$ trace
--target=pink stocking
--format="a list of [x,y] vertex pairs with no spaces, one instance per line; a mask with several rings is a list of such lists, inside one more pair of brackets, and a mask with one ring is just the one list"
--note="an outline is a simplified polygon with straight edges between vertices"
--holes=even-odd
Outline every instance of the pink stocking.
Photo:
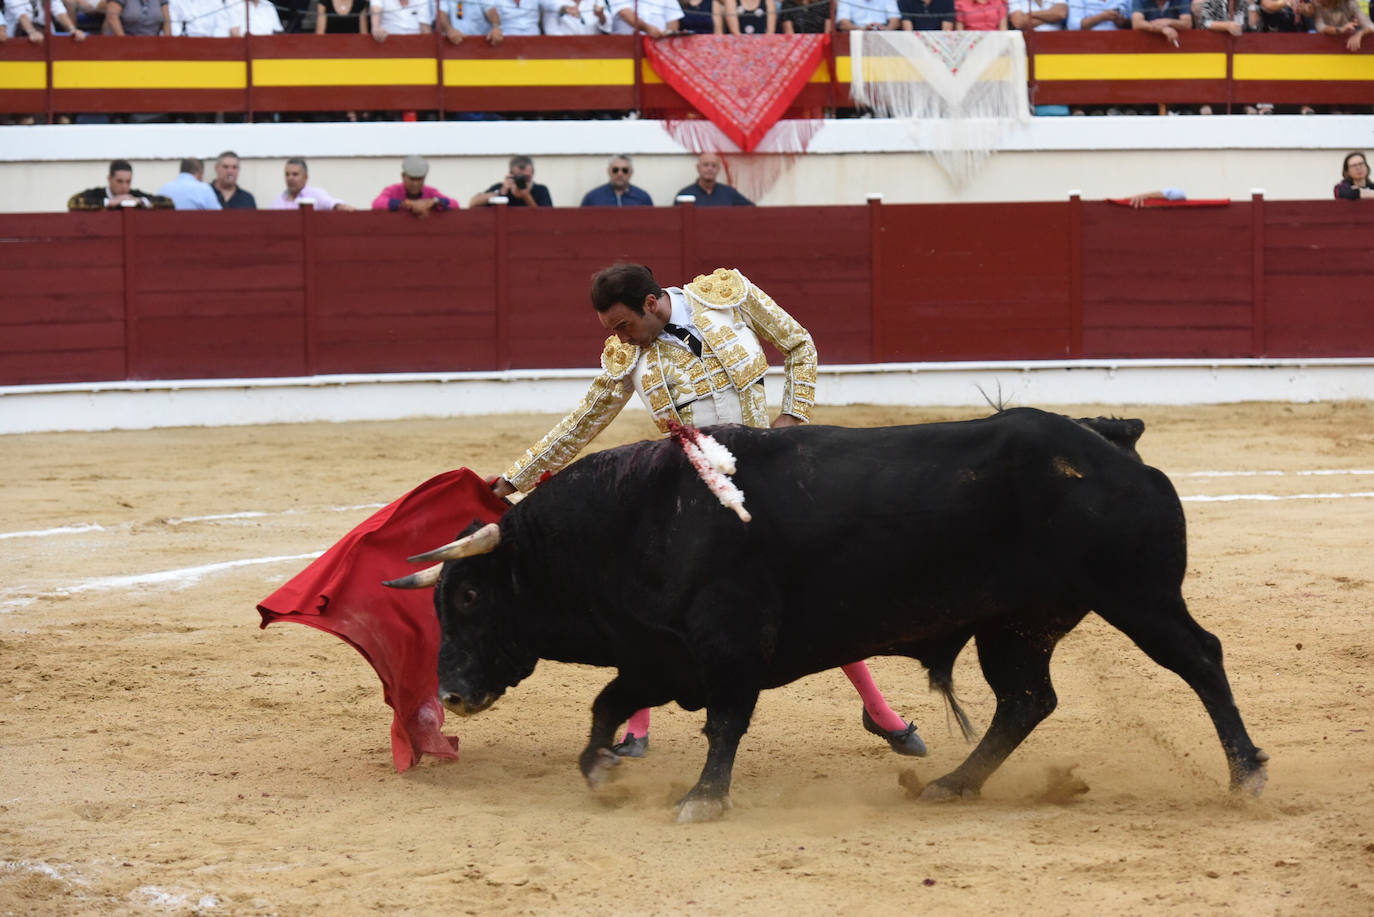
[[641,737],[647,736],[650,723],[650,708],[645,708],[633,713],[626,725],[625,734],[620,741],[622,741],[630,735]]
[[860,695],[864,706],[872,719],[880,728],[891,732],[905,729],[907,724],[888,704],[877,687],[865,662],[860,661],[843,666],[842,670],[849,679]]

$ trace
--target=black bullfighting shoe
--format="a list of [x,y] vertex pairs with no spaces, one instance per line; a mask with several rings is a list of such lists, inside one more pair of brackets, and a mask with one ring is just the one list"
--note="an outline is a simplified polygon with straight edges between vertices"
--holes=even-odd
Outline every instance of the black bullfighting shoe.
[[631,733],[627,733],[624,739],[612,747],[612,752],[621,757],[640,758],[644,757],[648,749],[649,741],[647,734],[643,736],[636,736]]
[[922,757],[928,755],[926,746],[916,731],[916,725],[908,722],[905,729],[894,731],[888,731],[880,728],[872,719],[865,708],[862,717],[863,725],[866,731],[884,738],[888,743],[893,751],[900,755]]

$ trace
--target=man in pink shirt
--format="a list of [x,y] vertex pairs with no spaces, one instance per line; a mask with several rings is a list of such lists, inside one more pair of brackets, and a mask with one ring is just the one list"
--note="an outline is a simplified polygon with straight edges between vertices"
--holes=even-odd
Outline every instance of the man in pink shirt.
[[323,189],[308,184],[308,166],[303,158],[295,157],[287,160],[284,171],[285,190],[270,203],[269,209],[295,209],[307,202],[317,210],[328,210],[351,211],[356,208],[334,198]]
[[1008,13],[1006,0],[955,0],[956,30],[985,31],[1006,30]]
[[459,203],[423,182],[429,170],[428,162],[417,154],[405,157],[402,165],[401,182],[386,186],[372,203],[372,210],[407,211],[419,219],[427,218],[432,212],[443,212],[450,209],[459,209]]

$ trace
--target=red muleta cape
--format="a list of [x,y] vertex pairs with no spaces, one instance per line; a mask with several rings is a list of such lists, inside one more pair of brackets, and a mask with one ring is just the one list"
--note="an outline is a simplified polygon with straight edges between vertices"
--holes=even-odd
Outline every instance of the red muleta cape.
[[385,702],[394,710],[391,737],[393,761],[399,773],[418,763],[425,752],[444,758],[457,758],[458,740],[441,732],[445,712],[437,699],[437,661],[439,630],[431,589],[401,590],[384,587],[381,582],[417,571],[405,558],[447,543],[472,522],[496,522],[509,505],[494,495],[479,475],[465,468],[435,476],[368,518],[297,575],[258,604],[262,628],[275,621],[295,621],[338,636],[359,651],[373,667],[382,682]]

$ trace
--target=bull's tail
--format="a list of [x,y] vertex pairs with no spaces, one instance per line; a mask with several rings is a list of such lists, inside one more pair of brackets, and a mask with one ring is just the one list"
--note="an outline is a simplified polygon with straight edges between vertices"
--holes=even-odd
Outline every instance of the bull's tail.
[[972,635],[966,635],[947,642],[921,658],[922,663],[928,668],[930,689],[938,691],[942,694],[950,712],[955,719],[965,740],[971,742],[975,740],[978,734],[954,693],[952,682],[952,670],[958,655]]

